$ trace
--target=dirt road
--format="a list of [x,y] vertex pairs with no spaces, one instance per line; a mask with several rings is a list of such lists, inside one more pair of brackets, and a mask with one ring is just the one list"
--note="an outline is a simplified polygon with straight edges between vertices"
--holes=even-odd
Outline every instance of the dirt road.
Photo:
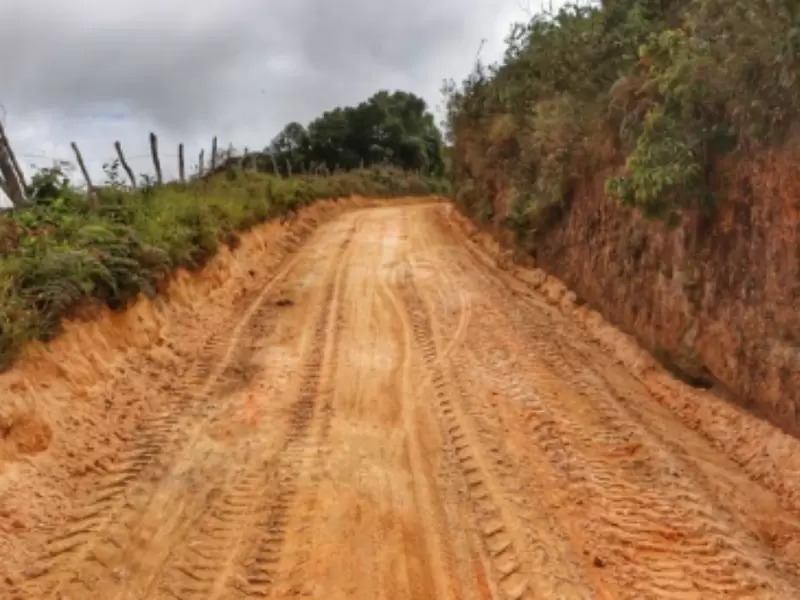
[[118,599],[151,598],[205,599],[274,598],[365,599],[800,598],[798,520],[780,491],[756,481],[733,458],[678,418],[632,374],[551,304],[510,284],[507,275],[481,261],[439,204],[368,209],[347,213],[324,226],[255,289],[228,303],[228,317],[184,322],[181,338],[203,346],[191,359],[177,352],[167,361],[133,362],[106,392],[113,405],[140,407],[127,421],[129,434],[113,440],[114,419],[95,425],[112,431],[93,445],[99,460],[74,481],[67,515],[48,516],[50,528],[18,532],[19,544],[38,535],[47,538],[37,558],[5,579],[6,598]]

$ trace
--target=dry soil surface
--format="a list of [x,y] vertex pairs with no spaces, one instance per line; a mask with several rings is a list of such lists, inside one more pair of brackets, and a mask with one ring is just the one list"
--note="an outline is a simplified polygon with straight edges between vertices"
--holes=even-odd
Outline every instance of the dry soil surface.
[[[228,599],[251,598],[385,599],[800,598],[797,499],[798,471],[742,459],[735,447],[768,457],[775,439],[785,448],[794,441],[755,425],[751,436],[729,448],[713,425],[723,417],[689,415],[670,403],[684,389],[658,372],[636,372],[569,313],[497,267],[465,236],[443,204],[405,204],[339,213],[295,243],[247,240],[214,283],[190,286],[163,305],[151,305],[70,330],[72,345],[35,376],[30,358],[7,386],[19,406],[18,415],[0,431],[6,450],[0,478],[0,597],[71,599]],[[694,402],[715,402],[707,393]],[[99,346],[91,357],[76,355]]]

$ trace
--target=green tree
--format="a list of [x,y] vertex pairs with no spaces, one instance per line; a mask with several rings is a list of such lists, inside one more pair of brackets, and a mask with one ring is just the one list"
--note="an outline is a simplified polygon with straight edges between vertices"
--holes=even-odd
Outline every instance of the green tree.
[[309,134],[303,125],[297,122],[291,122],[285,126],[281,132],[272,140],[265,152],[273,155],[280,169],[287,169],[286,165],[290,164],[293,171],[301,171],[308,167],[309,147]]
[[355,169],[362,165],[387,164],[410,170],[419,170],[438,177],[444,173],[443,146],[442,136],[424,100],[412,93],[397,91],[392,93],[383,90],[355,106],[337,107],[322,114],[305,128],[297,122],[289,123],[265,150],[272,155],[282,172],[288,162],[295,169],[323,164],[329,169]]

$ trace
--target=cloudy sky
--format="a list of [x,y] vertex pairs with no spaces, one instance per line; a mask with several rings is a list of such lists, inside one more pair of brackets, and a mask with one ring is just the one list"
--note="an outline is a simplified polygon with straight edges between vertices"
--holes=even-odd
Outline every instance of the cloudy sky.
[[358,102],[381,88],[410,90],[425,97],[432,109],[440,103],[439,89],[443,78],[461,78],[470,71],[483,38],[482,58],[489,62],[501,57],[509,25],[530,15],[530,1],[521,0],[286,0],[0,0],[0,116],[22,164],[46,166],[55,158],[71,159],[70,141],[77,141],[93,173],[99,173],[103,163],[113,157],[113,142],[119,138],[136,172],[153,172],[147,155],[149,131],[158,133],[166,175],[174,174],[178,141],[186,144],[188,162],[193,164],[201,147],[208,147],[214,134],[223,146],[262,148],[291,119],[305,123],[329,107]]

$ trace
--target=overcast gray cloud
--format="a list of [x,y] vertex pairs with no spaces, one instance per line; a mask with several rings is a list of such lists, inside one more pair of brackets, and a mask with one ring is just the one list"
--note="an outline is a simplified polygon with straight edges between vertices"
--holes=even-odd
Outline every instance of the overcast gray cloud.
[[120,138],[138,172],[151,172],[147,156],[147,135],[150,130],[158,132],[169,175],[177,142],[184,142],[191,157],[216,134],[224,144],[260,149],[290,120],[308,121],[329,107],[357,102],[381,88],[410,90],[423,96],[435,109],[442,79],[463,77],[472,65],[482,38],[488,39],[481,56],[489,60],[499,58],[510,23],[526,17],[517,0],[408,0],[399,3],[385,0],[201,0],[0,0],[0,102],[6,108],[4,122],[21,163],[47,165],[49,158],[70,158],[69,141],[77,140],[95,174],[113,154],[113,141]]

